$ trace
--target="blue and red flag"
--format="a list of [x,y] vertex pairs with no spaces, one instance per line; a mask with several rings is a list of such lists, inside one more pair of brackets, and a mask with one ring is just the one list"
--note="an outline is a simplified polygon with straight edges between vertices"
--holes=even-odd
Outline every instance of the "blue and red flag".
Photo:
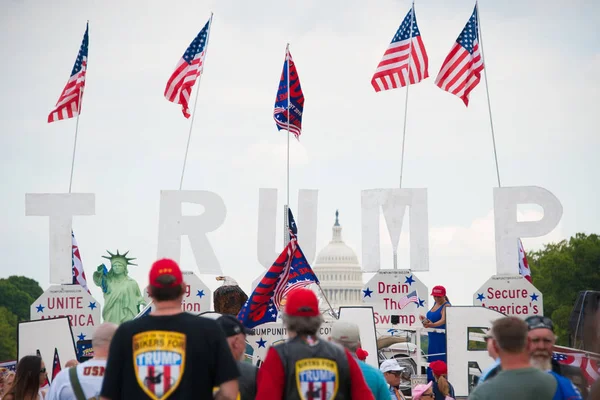
[[291,211],[288,210],[290,240],[286,247],[261,280],[240,311],[237,317],[243,325],[250,329],[262,324],[276,321],[282,302],[290,291],[297,288],[302,288],[319,281],[305,257],[297,242],[296,227]]
[[52,372],[52,382],[61,370],[61,365],[58,353],[57,348],[55,348],[53,363]]
[[[274,117],[278,130],[288,130],[298,139],[301,134],[301,127],[304,101],[304,97],[295,64],[289,51],[289,44],[286,48],[286,56],[274,107]],[[290,98],[288,100],[288,91]]]

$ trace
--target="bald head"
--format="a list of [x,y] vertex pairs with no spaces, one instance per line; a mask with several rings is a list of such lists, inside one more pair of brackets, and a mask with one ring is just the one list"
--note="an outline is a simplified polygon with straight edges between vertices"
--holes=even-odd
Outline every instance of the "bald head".
[[108,352],[112,338],[118,327],[119,326],[113,323],[105,322],[97,327],[93,334],[92,340],[92,344],[94,351],[95,356],[105,357],[108,353]]

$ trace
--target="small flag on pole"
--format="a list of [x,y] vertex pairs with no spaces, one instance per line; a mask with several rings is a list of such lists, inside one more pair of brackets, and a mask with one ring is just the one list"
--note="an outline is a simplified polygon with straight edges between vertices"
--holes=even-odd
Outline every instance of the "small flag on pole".
[[[289,132],[293,134],[298,140],[301,133],[302,117],[303,113],[304,97],[295,64],[289,51],[289,44],[286,48],[286,56],[274,107],[274,119],[277,126],[278,130],[287,130],[289,127]],[[290,99],[288,100],[288,92]]]
[[521,240],[519,238],[518,242],[519,250],[519,271],[520,275],[521,275],[530,282],[532,282],[531,271],[529,267],[527,257]]
[[55,348],[53,363],[52,374],[52,382],[61,370],[61,365],[58,353],[57,348]]
[[376,92],[398,88],[406,86],[408,81],[411,84],[415,84],[428,77],[428,58],[420,32],[418,28],[413,6],[404,19],[397,31],[377,68],[371,82]]
[[72,230],[72,266],[73,284],[78,284],[82,286],[87,292],[91,294],[91,293],[87,285],[87,281],[83,267],[81,257],[77,243]]
[[[50,383],[48,379],[48,375],[46,373],[45,377],[46,375],[45,381],[41,381],[40,383],[40,387],[43,389],[44,388],[49,387]],[[42,357],[41,353],[39,349],[36,349],[36,355],[41,358],[43,358]]]
[[403,309],[407,304],[412,303],[419,304],[418,299],[418,297],[416,291],[413,291],[406,296],[400,299],[398,302],[400,309]]
[[84,88],[87,68],[88,48],[89,39],[88,34],[88,24],[86,24],[86,30],[81,44],[80,49],[69,79],[60,96],[56,104],[55,109],[51,111],[48,117],[48,123],[60,120],[72,118],[78,115],[81,111],[81,104]]
[[186,119],[191,116],[189,108],[189,100],[191,95],[191,91],[198,77],[202,74],[208,41],[211,20],[212,16],[186,50],[169,79],[166,86],[164,94],[165,98],[170,102],[182,105],[182,112]]
[[479,46],[478,15],[477,5],[476,4],[473,13],[451,49],[443,64],[435,82],[437,86],[443,90],[455,95],[462,99],[465,105],[468,106],[470,92],[476,87],[479,82],[484,66]]

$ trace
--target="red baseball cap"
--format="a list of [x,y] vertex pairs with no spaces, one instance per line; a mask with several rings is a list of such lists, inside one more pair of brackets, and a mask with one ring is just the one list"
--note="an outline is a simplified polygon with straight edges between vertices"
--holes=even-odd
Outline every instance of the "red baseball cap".
[[431,295],[437,297],[445,296],[446,294],[446,290],[443,286],[439,285],[437,286],[435,286],[432,290]]
[[447,366],[445,362],[440,360],[437,360],[430,363],[429,366],[431,369],[434,375],[439,376],[447,374]]
[[299,288],[291,291],[287,296],[285,307],[285,313],[290,316],[309,317],[317,316],[320,314],[318,306],[318,300],[315,294],[312,290],[304,288]]
[[[174,261],[170,259],[165,258],[154,262],[150,270],[149,275],[149,285],[160,288],[167,287],[174,287],[181,284],[183,280],[182,273],[178,264]],[[157,282],[157,278],[163,275],[170,275],[174,277],[175,281],[171,284],[167,286]]]

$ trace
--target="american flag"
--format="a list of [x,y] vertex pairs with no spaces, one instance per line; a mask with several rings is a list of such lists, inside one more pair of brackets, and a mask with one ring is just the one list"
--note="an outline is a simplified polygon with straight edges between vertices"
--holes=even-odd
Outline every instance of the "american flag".
[[81,103],[85,84],[85,80],[87,68],[88,48],[88,24],[86,24],[86,29],[77,58],[68,81],[56,104],[55,109],[51,111],[48,117],[48,123],[60,120],[72,118],[80,114],[81,108]]
[[17,360],[12,360],[10,361],[6,361],[0,362],[0,369],[3,368],[7,369],[9,371],[17,372],[16,371]]
[[52,372],[52,382],[61,370],[61,365],[59,357],[57,348],[55,348],[53,363]]
[[596,380],[600,378],[600,359],[591,358],[588,354],[579,352],[575,349],[572,349],[556,346],[559,351],[555,351],[552,358],[562,364],[568,365],[580,368],[587,380],[589,385],[592,385]]
[[91,293],[87,285],[87,282],[78,246],[72,230],[72,266],[73,284],[79,284],[91,294]]
[[[274,106],[274,119],[278,130],[289,130],[298,140],[301,135],[304,97],[299,78],[295,63],[292,58],[288,45],[286,48],[286,55]],[[288,92],[290,97],[288,100]]]
[[468,106],[470,92],[476,87],[480,80],[481,73],[484,68],[483,60],[481,55],[479,46],[478,17],[477,4],[470,18],[446,58],[436,79],[436,85],[443,90],[455,95],[462,99],[465,105]]
[[165,98],[169,101],[182,106],[182,112],[186,119],[191,116],[189,108],[189,103],[192,87],[195,83],[197,78],[202,74],[207,49],[210,26],[212,19],[212,15],[209,20],[191,43],[178,63],[173,73],[167,83],[164,94]]
[[529,267],[527,257],[521,240],[519,239],[518,243],[519,249],[519,271],[520,275],[521,275],[530,282],[532,282],[531,273],[531,271]]
[[[296,235],[290,228],[289,232],[291,238],[286,247],[261,280],[241,309],[237,317],[247,328],[253,328],[264,323],[276,321],[283,300],[290,291],[294,289],[308,286],[319,281],[305,257],[297,242]],[[287,214],[291,217],[291,211]]]
[[400,307],[400,309],[402,309],[407,305],[410,303],[414,303],[418,304],[418,297],[416,291],[413,291],[406,296],[400,299],[398,303]]
[[424,79],[428,78],[428,58],[417,23],[413,5],[397,31],[377,68],[371,82],[376,92],[407,86],[407,79],[410,84],[417,83]]

